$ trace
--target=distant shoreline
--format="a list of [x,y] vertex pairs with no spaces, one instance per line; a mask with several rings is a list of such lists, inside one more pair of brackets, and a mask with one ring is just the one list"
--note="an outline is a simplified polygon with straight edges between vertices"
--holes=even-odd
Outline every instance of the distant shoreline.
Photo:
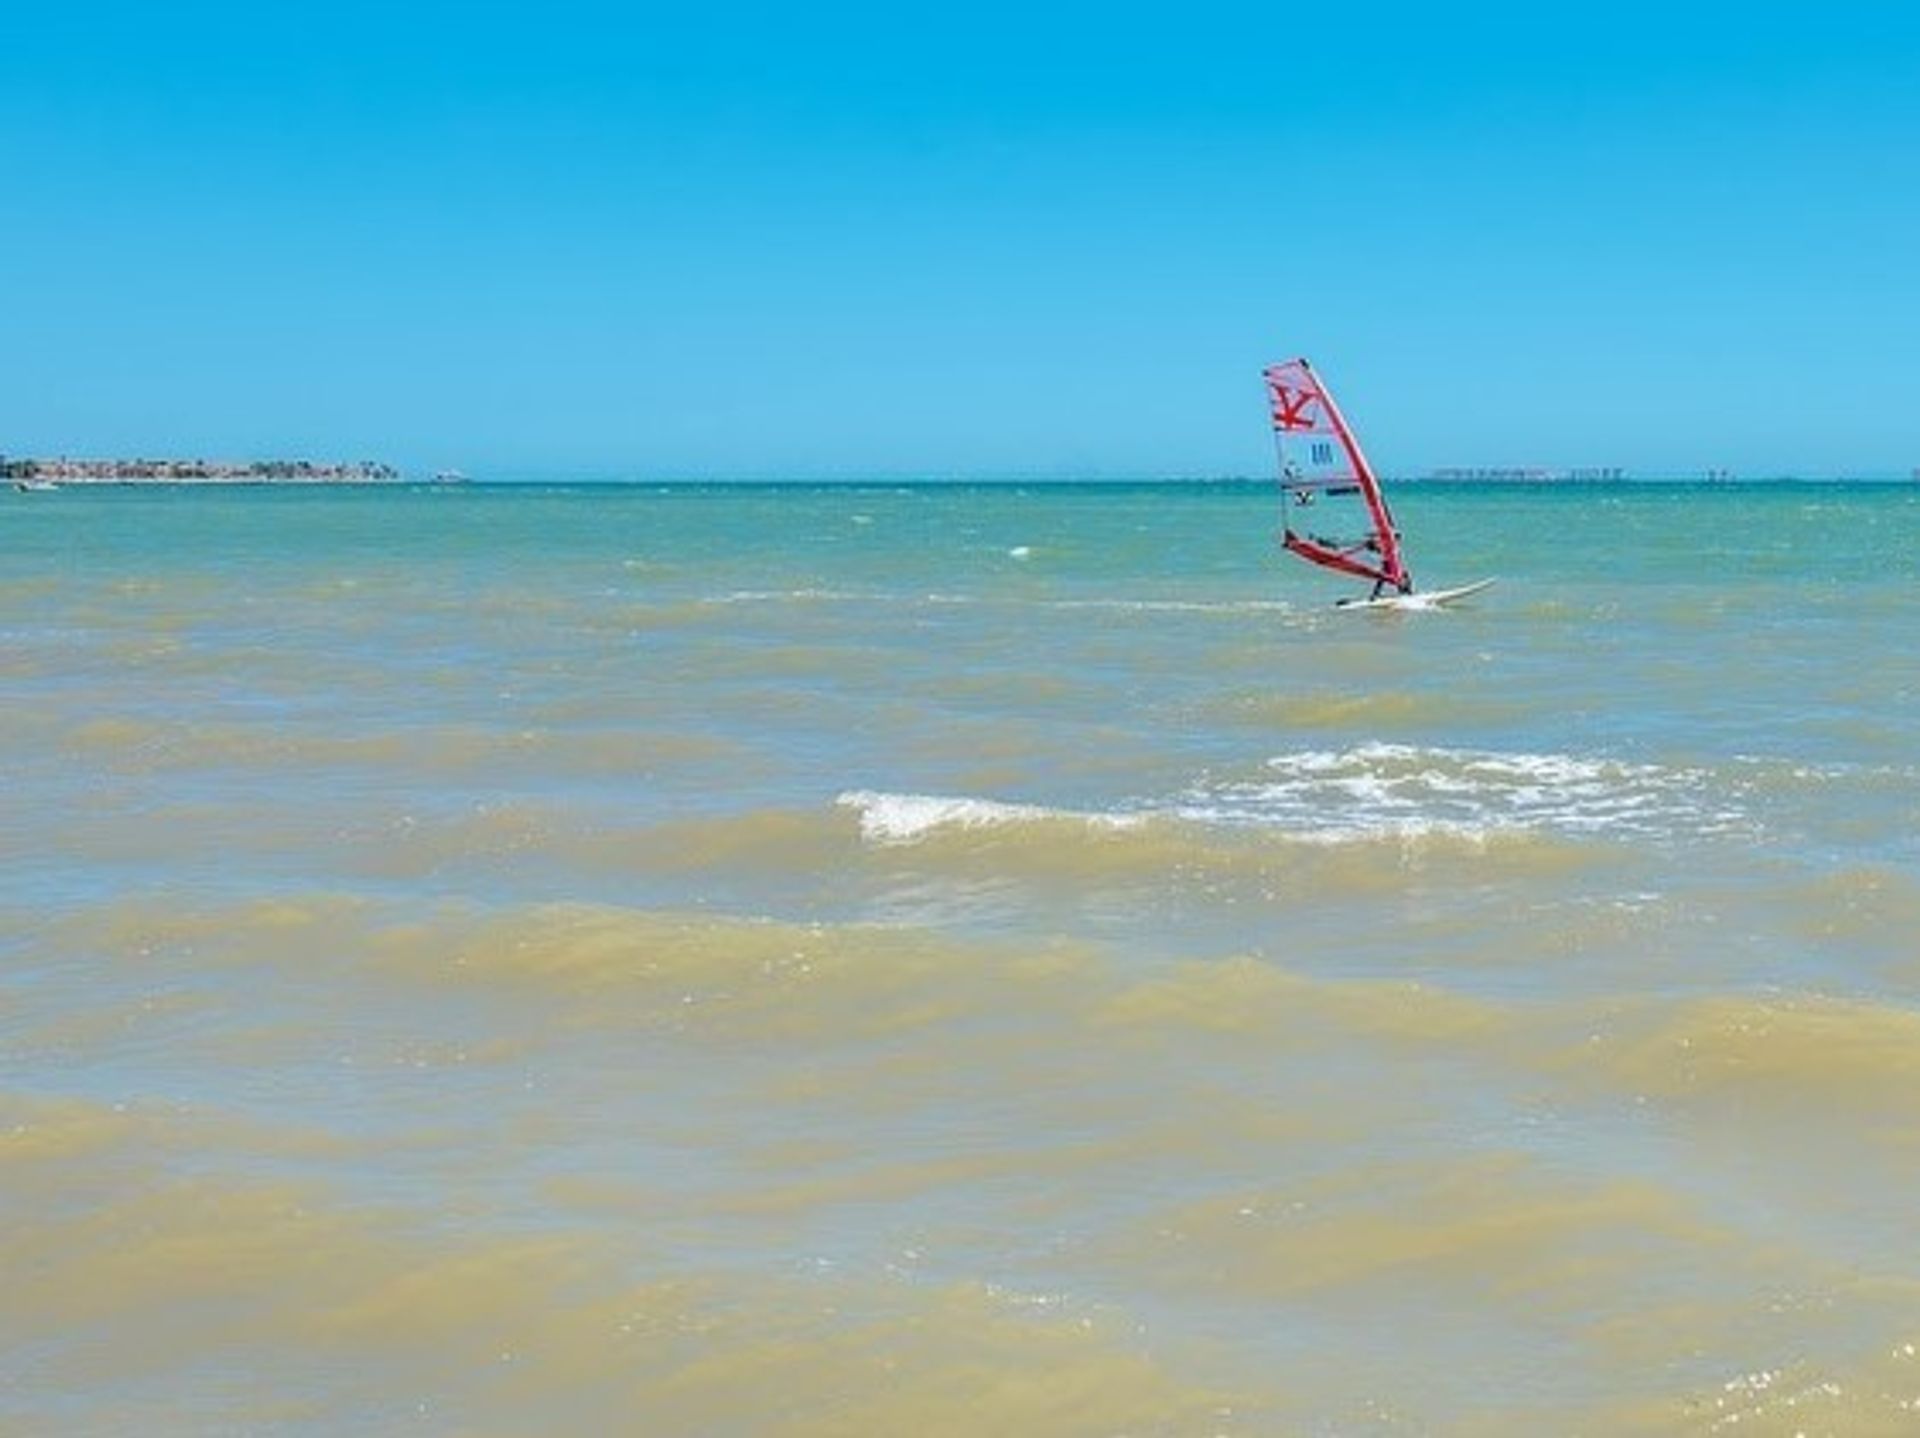
[[402,476],[395,467],[378,461],[322,462],[291,460],[216,461],[201,459],[85,459],[28,457],[0,458],[0,480],[21,484],[85,485],[264,484],[372,484],[401,482]]
[[[29,461],[0,461],[0,482],[17,489],[367,488],[458,487],[495,490],[531,489],[697,491],[841,490],[848,492],[994,490],[1074,490],[1088,493],[1161,490],[1236,492],[1271,488],[1277,481],[1271,476],[1088,478],[743,478],[511,477],[477,481],[455,473],[408,477],[386,466],[313,466],[290,474],[249,468],[213,473],[184,473],[153,470],[106,473],[25,467]],[[1383,477],[1394,490],[1574,491],[1581,492],[1666,488],[1711,489],[1866,487],[1920,490],[1920,477],[1876,475],[1710,477],[1695,475],[1530,479],[1513,477],[1466,479],[1420,475]]]

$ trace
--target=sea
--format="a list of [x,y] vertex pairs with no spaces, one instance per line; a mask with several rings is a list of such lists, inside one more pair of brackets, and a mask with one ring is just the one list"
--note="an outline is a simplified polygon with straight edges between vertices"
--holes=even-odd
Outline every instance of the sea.
[[0,496],[0,1433],[846,1435],[1917,1434],[1920,1411],[1920,484],[1406,484],[1393,494],[1415,576],[1427,587],[1497,579],[1465,605],[1428,613],[1339,612],[1355,585],[1282,554],[1270,485],[1142,484],[533,485],[78,489]]

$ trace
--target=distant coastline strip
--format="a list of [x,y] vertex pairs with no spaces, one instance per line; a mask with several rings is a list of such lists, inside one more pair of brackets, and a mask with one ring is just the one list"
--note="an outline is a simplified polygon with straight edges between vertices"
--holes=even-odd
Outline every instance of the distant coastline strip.
[[369,483],[398,481],[402,476],[394,466],[375,461],[317,462],[303,460],[212,461],[203,459],[96,459],[0,457],[0,479],[18,482],[48,482],[64,484],[217,483]]

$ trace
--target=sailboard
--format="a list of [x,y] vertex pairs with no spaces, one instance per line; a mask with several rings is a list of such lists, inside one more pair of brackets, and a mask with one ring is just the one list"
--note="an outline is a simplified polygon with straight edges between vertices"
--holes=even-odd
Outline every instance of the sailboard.
[[1342,608],[1433,608],[1483,590],[1491,581],[1417,595],[1397,527],[1381,485],[1327,386],[1304,357],[1267,367],[1264,374],[1279,465],[1284,548],[1312,564],[1373,583],[1371,596],[1341,601]]

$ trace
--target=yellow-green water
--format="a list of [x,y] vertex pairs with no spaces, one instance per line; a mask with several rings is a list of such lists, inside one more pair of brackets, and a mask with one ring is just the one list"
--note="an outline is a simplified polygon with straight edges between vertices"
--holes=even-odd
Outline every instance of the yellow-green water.
[[1331,613],[1339,586],[1274,556],[1271,496],[1244,486],[1240,487],[568,489],[19,495],[0,510],[0,1432],[1236,1433],[1920,1433],[1920,604],[1912,584],[1920,499],[1898,487],[1409,489],[1396,502],[1424,581],[1501,580],[1473,609],[1396,619]]

